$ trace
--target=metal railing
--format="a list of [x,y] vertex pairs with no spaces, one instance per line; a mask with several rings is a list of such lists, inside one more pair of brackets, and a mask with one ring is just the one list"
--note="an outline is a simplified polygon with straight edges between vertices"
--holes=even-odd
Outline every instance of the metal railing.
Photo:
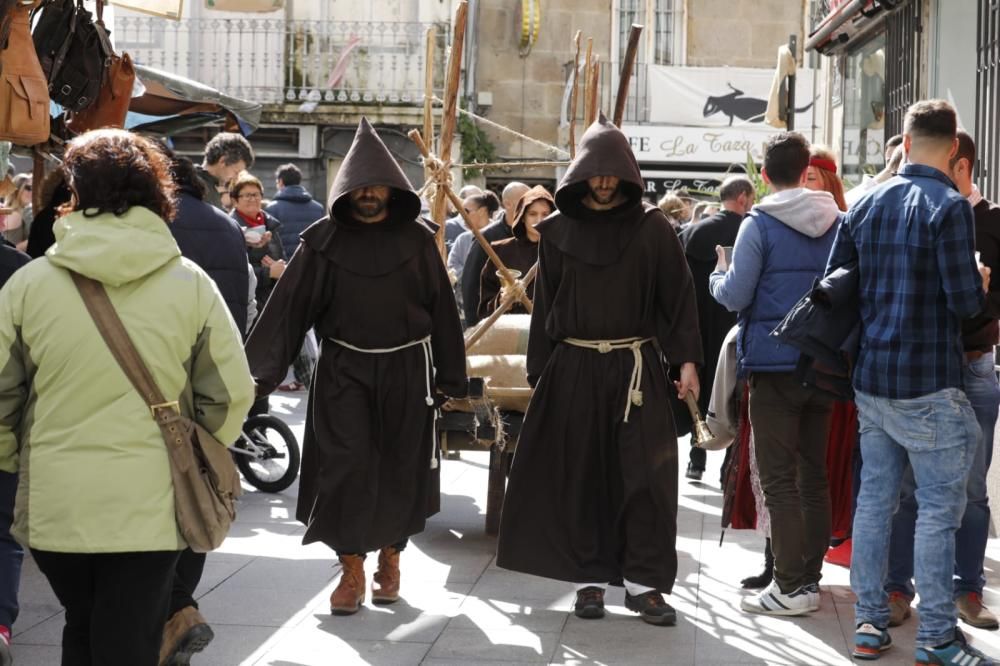
[[173,21],[150,17],[116,16],[112,35],[119,51],[127,51],[136,62],[193,79],[231,95],[267,104],[291,103],[408,105],[421,103],[424,95],[426,29],[436,26],[434,86],[437,94],[443,89],[444,65],[450,32],[446,23],[313,21],[274,19],[188,19]]

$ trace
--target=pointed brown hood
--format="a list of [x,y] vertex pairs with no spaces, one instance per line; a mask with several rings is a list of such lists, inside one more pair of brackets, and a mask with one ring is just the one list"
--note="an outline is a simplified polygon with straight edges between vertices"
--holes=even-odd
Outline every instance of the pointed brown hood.
[[[381,276],[395,270],[415,256],[433,242],[432,230],[420,219],[421,202],[405,175],[369,122],[362,118],[352,145],[344,159],[330,192],[330,217],[314,224],[302,234],[303,242],[346,270],[365,276]],[[383,222],[367,224],[353,220],[347,196],[355,189],[384,184],[392,189],[387,219]]]
[[527,229],[523,222],[524,213],[534,202],[542,200],[548,202],[553,209],[555,209],[555,201],[547,189],[540,185],[532,188],[525,193],[518,201],[515,208],[512,230],[515,237],[522,239],[527,239]]
[[[583,135],[578,153],[561,182],[555,197],[558,213],[548,217],[536,227],[544,241],[552,243],[563,252],[591,265],[609,265],[616,261],[648,216],[658,209],[642,200],[643,184],[640,170],[625,135],[602,115]],[[587,179],[597,176],[618,176],[625,202],[610,210],[595,211],[585,206],[582,202],[588,191]]]
[[555,198],[558,209],[569,217],[578,218],[586,215],[582,200],[588,190],[587,179],[597,176],[617,176],[621,181],[620,187],[629,203],[634,205],[642,201],[643,181],[640,169],[625,135],[602,114],[586,131],[582,137],[578,151],[558,187]]
[[341,165],[328,196],[331,217],[339,222],[349,218],[348,194],[355,189],[377,185],[384,185],[392,188],[390,203],[390,218],[396,222],[414,222],[422,212],[420,200],[406,176],[372,126],[366,118],[362,118],[351,146]]

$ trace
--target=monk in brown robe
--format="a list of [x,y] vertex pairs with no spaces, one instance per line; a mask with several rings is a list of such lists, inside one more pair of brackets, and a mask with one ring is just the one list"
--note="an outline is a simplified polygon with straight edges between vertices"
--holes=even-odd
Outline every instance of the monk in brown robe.
[[497,564],[504,568],[579,584],[574,612],[581,618],[604,617],[604,585],[625,583],[625,606],[653,625],[675,625],[677,615],[661,595],[670,593],[676,577],[677,442],[668,399],[668,366],[680,366],[679,394],[698,393],[697,365],[703,361],[693,281],[679,241],[663,212],[642,200],[643,182],[627,138],[602,116],[582,137],[580,148],[556,192],[557,212],[540,223],[539,267],[527,354],[528,382],[536,388],[526,413],[512,467],[500,528]]
[[[513,237],[490,243],[499,258],[508,269],[524,277],[537,262],[539,234],[534,227],[555,209],[555,203],[552,197],[543,186],[535,186],[524,194],[517,202],[512,227]],[[501,281],[497,274],[497,267],[491,259],[484,267],[481,276],[479,316],[483,320],[498,308],[502,299],[501,288]],[[507,312],[515,314],[526,314],[527,310],[520,301],[516,301]],[[533,282],[524,284],[529,300],[532,296],[534,287]]]
[[342,566],[342,577],[330,600],[334,614],[356,613],[366,594],[363,560],[369,551],[381,552],[372,587],[373,603],[392,603],[399,598],[399,555],[411,535],[421,532],[435,502],[439,480],[435,417],[444,395],[456,397],[467,395],[463,336],[449,279],[428,227],[420,219],[420,200],[402,171],[367,120],[362,120],[352,145],[339,170],[329,196],[329,216],[309,227],[246,343],[251,368],[261,394],[271,393],[281,382],[312,326],[322,343],[309,397],[296,519],[307,525],[303,544],[321,541],[336,551]]

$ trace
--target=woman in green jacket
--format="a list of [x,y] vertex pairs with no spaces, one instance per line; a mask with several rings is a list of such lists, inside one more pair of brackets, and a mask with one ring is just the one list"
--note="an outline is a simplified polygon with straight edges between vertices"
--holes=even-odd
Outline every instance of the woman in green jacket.
[[214,283],[195,264],[183,258],[166,225],[174,211],[174,190],[165,156],[146,139],[121,130],[102,130],[77,137],[68,147],[63,168],[74,197],[55,226],[56,244],[42,257],[18,272],[0,292],[0,470],[20,473],[12,532],[30,551],[66,610],[62,665],[156,665],[176,560],[186,545],[177,528],[169,459],[160,431],[143,400],[120,369],[88,313],[70,275],[71,270],[101,282],[161,391],[224,443],[235,440],[255,392],[237,329]]

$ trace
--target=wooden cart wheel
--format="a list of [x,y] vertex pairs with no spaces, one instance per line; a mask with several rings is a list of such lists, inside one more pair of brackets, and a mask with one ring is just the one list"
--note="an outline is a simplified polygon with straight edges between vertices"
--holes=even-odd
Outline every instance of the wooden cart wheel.
[[485,526],[486,535],[494,536],[498,535],[505,493],[507,467],[506,463],[507,455],[495,444],[491,447]]

